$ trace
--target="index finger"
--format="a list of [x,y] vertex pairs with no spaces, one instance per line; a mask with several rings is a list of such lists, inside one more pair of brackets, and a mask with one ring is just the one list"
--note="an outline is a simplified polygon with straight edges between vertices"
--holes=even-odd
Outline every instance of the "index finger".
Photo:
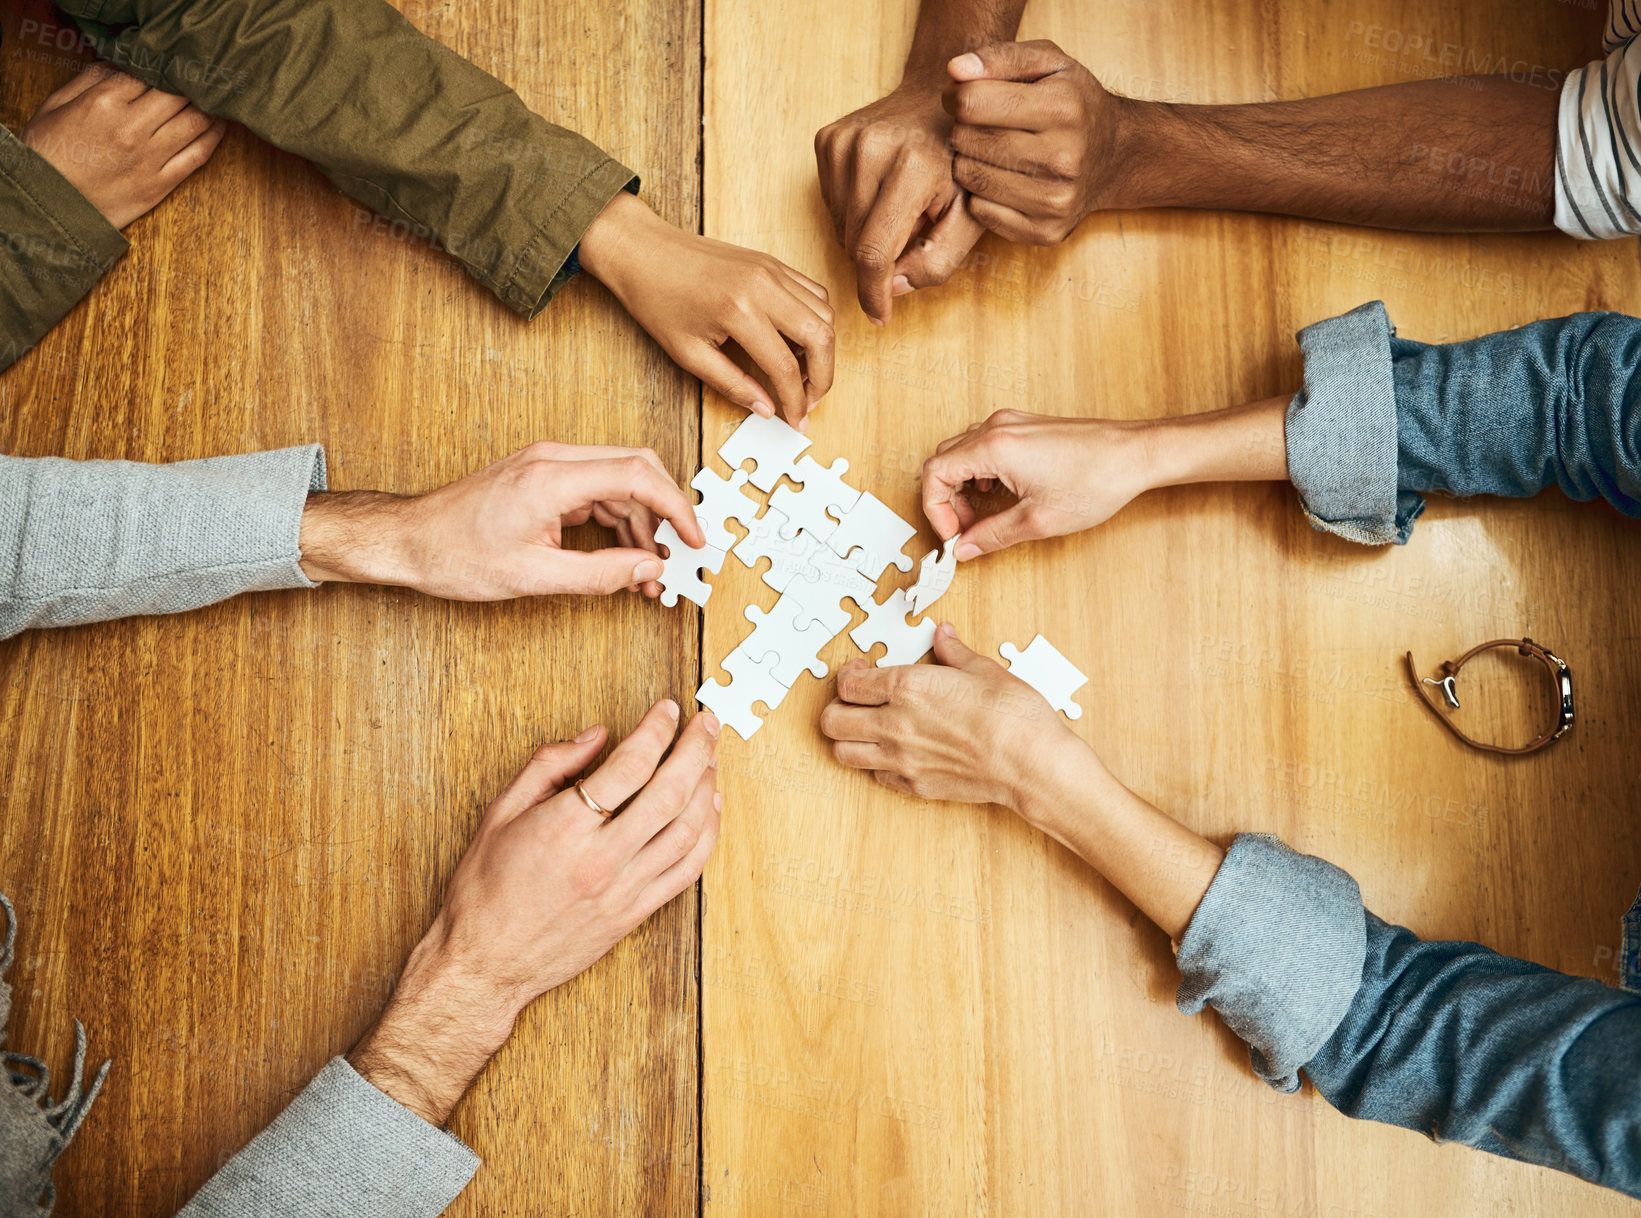
[[1044,108],[1044,93],[1031,84],[991,80],[980,80],[947,86],[942,95],[942,106],[958,124],[1037,132],[1051,125],[1051,117]]
[[962,526],[954,503],[962,487],[973,478],[995,475],[989,464],[978,461],[976,449],[971,436],[960,437],[951,448],[928,458],[924,463],[922,500],[925,514],[943,541],[958,533]]
[[930,192],[916,178],[917,171],[907,162],[901,161],[884,181],[851,242],[849,251],[856,266],[858,295],[863,310],[872,318],[886,323],[892,312],[892,284],[895,268],[930,201]]
[[594,502],[630,500],[643,505],[671,522],[682,540],[694,547],[705,546],[706,536],[697,520],[692,499],[666,472],[639,453],[626,456],[568,463],[560,480],[578,506],[590,507]]
[[855,659],[839,670],[836,683],[838,701],[857,706],[875,706],[888,704],[891,694],[890,684],[892,669],[877,667],[862,659]]

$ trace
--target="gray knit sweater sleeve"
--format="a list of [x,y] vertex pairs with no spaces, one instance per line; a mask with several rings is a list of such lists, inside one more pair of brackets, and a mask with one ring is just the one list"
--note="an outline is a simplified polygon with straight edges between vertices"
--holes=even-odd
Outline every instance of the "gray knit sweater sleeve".
[[431,1218],[444,1210],[471,1180],[481,1160],[454,1136],[428,1124],[359,1076],[343,1058],[338,1057],[261,1133],[216,1173],[180,1212],[178,1218]]
[[307,493],[325,489],[325,458],[318,444],[252,454],[157,465],[128,462],[0,457],[0,639],[30,628],[65,626],[132,615],[182,612],[250,591],[313,586],[299,567],[299,527]]

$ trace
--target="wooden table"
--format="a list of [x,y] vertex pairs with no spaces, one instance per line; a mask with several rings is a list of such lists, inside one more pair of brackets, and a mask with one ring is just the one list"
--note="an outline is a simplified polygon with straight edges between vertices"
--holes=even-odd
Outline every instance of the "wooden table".
[[[1079,860],[994,808],[918,803],[833,766],[814,723],[830,684],[805,677],[750,744],[724,737],[724,836],[703,880],[586,974],[540,1001],[458,1111],[453,1128],[486,1158],[453,1214],[802,1214],[1613,1215],[1638,1207],[1562,1176],[1341,1117],[1314,1095],[1269,1092],[1218,1020],[1178,1015],[1168,942]],[[469,606],[358,586],[251,596],[189,615],[39,633],[0,644],[0,876],[23,918],[12,1042],[65,1064],[77,1014],[115,1073],[59,1171],[59,1214],[167,1215],[372,1021],[488,800],[537,744],[601,718],[623,733],[656,695],[687,697],[749,628],[740,608],[775,594],[729,563],[705,618],[631,598]],[[977,648],[1044,633],[1091,675],[1077,727],[1126,783],[1208,835],[1272,831],[1353,871],[1372,909],[1427,936],[1471,938],[1572,973],[1613,980],[1618,920],[1641,873],[1633,742],[1641,725],[1636,614],[1621,574],[1641,559],[1641,533],[1606,509],[1565,501],[1433,503],[1408,547],[1370,551],[1309,530],[1287,486],[1158,492],[1092,534],[1023,548],[964,569],[939,608]],[[811,428],[817,458],[847,457],[854,482],[917,520],[917,471],[936,442],[999,408],[1136,417],[1216,408],[1298,386],[1297,327],[1377,296],[1405,335],[1436,342],[1641,298],[1637,243],[1577,244],[1557,236],[1421,237],[1242,215],[1143,213],[1091,217],[1068,245],[1043,251],[985,241],[951,286],[901,301],[887,331],[864,321],[813,184],[812,133],[895,83],[916,7],[906,2],[560,5],[497,1],[406,7],[412,20],[643,172],[645,196],[671,221],[773,252],[830,284],[840,316],[837,383]],[[681,481],[711,456],[737,415],[675,369],[597,284],[578,281],[535,323],[518,322],[439,253],[380,232],[313,169],[236,130],[209,169],[131,231],[133,252],[68,320],[0,381],[0,449],[13,454],[166,461],[322,440],[336,487],[432,488],[537,438],[653,445]],[[1411,37],[1561,70],[1592,56],[1601,13],[1496,0],[1215,5],[1034,0],[1022,37],[1052,37],[1120,92],[1180,102],[1292,97],[1434,74]],[[1458,749],[1404,688],[1402,651],[1436,662],[1482,639],[1521,632],[1551,644],[1575,666],[1582,719],[1569,741],[1506,764]],[[0,118],[16,128],[75,65],[61,52],[18,44],[19,21],[52,19],[32,0],[5,19]]]

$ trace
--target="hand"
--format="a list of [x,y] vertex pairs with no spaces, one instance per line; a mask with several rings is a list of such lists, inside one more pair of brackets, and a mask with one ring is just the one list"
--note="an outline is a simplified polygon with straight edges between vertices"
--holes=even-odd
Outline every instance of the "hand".
[[1108,93],[1089,71],[1047,40],[1024,43],[998,43],[953,58],[947,66],[954,84],[945,92],[943,104],[953,119],[954,179],[970,193],[969,209],[979,224],[1016,243],[1043,245],[1061,242],[1091,210],[1112,205],[1115,181],[1127,158],[1119,150],[1123,100]]
[[770,418],[776,409],[768,391],[724,352],[725,343],[735,342],[770,379],[787,422],[802,431],[808,411],[832,386],[834,358],[834,318],[825,287],[768,255],[682,231],[660,219],[636,197],[622,191],[583,234],[579,257],[583,268],[607,286],[629,312],[678,364],[735,404]]
[[[1068,534],[1101,524],[1137,495],[1155,484],[1149,422],[1064,418],[1004,410],[940,444],[923,469],[923,507],[929,520],[942,539],[961,533],[955,556],[964,561],[1024,541]],[[995,515],[979,519],[965,488],[986,492],[999,481],[1018,501]]]
[[358,1073],[433,1124],[442,1126],[472,1079],[510,1034],[518,1013],[533,999],[581,973],[659,908],[696,881],[716,840],[722,799],[715,789],[718,722],[711,714],[699,714],[684,728],[666,761],[661,760],[677,729],[679,708],[668,699],[653,706],[637,728],[583,784],[588,795],[603,808],[624,810],[606,822],[569,785],[602,748],[606,732],[595,725],[570,742],[546,745],[486,811],[477,833],[450,881],[444,906],[413,953],[386,1012],[348,1056]]
[[48,97],[23,129],[22,142],[42,156],[97,208],[114,228],[121,229],[148,212],[191,174],[208,162],[225,133],[226,123],[211,118],[177,95],[148,87],[129,75],[95,63]]
[[1046,758],[1064,741],[1087,748],[1060,723],[1059,717],[1040,694],[996,663],[967,649],[949,623],[936,630],[934,653],[939,665],[876,667],[859,658],[838,670],[836,698],[821,712],[820,729],[833,742],[833,755],[841,765],[870,772],[882,784],[925,799],[996,803],[1022,813],[1044,778]]
[[[310,579],[402,585],[446,599],[484,601],[563,593],[607,594],[628,587],[657,597],[661,570],[655,533],[658,518],[668,519],[687,545],[706,543],[689,495],[674,482],[651,450],[541,442],[527,447],[468,477],[419,497],[403,497],[372,492],[311,494],[300,527],[301,566]],[[589,518],[614,531],[621,546],[588,552],[561,549],[562,527],[585,523]]]
[[958,269],[984,230],[967,209],[965,196],[952,177],[951,120],[941,107],[941,90],[946,82],[938,74],[909,71],[900,86],[885,97],[822,128],[815,140],[820,186],[839,241],[856,265],[859,304],[877,325],[886,325],[892,313],[892,299],[915,289],[943,284]]

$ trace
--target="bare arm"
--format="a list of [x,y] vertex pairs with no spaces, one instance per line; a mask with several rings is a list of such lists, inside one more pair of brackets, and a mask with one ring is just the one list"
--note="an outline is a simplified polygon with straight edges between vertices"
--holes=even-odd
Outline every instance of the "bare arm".
[[1082,739],[1070,731],[1042,697],[994,661],[970,651],[949,624],[938,629],[933,647],[938,664],[878,668],[856,660],[838,672],[836,699],[823,710],[820,725],[841,765],[870,771],[880,783],[922,798],[1004,805],[1081,856],[1176,941],[1182,937],[1225,852],[1123,787]]
[[1127,102],[1128,145],[1137,153],[1128,182],[1115,181],[1111,206],[1212,208],[1281,213],[1316,219],[1422,231],[1522,231],[1552,228],[1558,91],[1502,77],[1468,77],[1405,83],[1289,102],[1212,106]]
[[1175,105],[1118,97],[1051,42],[988,46],[952,60],[945,106],[954,119],[955,179],[971,195],[970,210],[978,222],[1012,240],[1042,245],[1060,241],[1091,211],[1122,208],[1181,207],[1273,212],[1324,220],[1428,231],[1519,231],[1553,227],[1559,90],[1500,77],[1467,77],[1405,83],[1295,101],[1231,105]]

